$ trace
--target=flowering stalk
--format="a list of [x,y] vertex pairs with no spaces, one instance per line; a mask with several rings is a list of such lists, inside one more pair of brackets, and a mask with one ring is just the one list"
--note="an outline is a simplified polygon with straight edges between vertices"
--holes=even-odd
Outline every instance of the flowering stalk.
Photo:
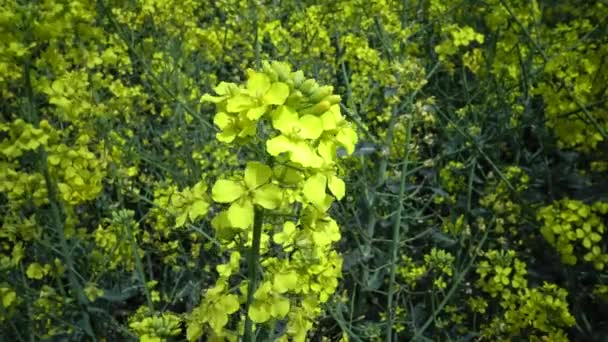
[[[345,183],[337,174],[339,149],[352,153],[357,140],[356,132],[340,112],[340,97],[332,94],[332,86],[320,86],[312,79],[306,79],[301,71],[292,72],[288,64],[275,63],[263,63],[262,71],[248,70],[246,85],[221,82],[214,90],[216,95],[205,94],[202,99],[215,104],[217,109],[214,121],[219,130],[215,138],[222,143],[251,146],[253,150],[260,152],[253,161],[248,161],[242,174],[234,177],[217,179],[212,189],[212,200],[222,209],[212,222],[223,251],[230,253],[230,262],[216,267],[220,276],[215,287],[207,290],[200,306],[194,309],[188,319],[188,340],[195,340],[203,336],[203,331],[208,331],[208,336],[231,337],[239,334],[227,328],[231,315],[240,311],[240,303],[245,303],[246,314],[243,335],[245,341],[253,341],[256,334],[253,324],[268,328],[259,332],[262,336],[277,335],[275,328],[278,321],[287,321],[286,329],[280,338],[303,342],[315,319],[321,312],[321,305],[329,299],[337,286],[341,271],[342,260],[331,244],[340,238],[339,226],[327,213],[333,201],[342,199],[345,194]],[[247,263],[248,285],[240,287],[239,300],[232,276],[239,273],[241,252],[247,248]],[[262,278],[259,274],[260,269],[264,270]],[[206,324],[212,329],[203,329]]]
[[[253,237],[251,246],[248,257],[248,263],[249,279],[247,295],[247,309],[248,311],[253,301],[254,293],[257,287],[257,271],[259,263],[260,246],[260,242],[262,230],[263,214],[263,210],[257,209],[255,211]],[[255,341],[254,334],[252,327],[253,323],[250,317],[248,315],[245,322],[244,341],[246,342]]]

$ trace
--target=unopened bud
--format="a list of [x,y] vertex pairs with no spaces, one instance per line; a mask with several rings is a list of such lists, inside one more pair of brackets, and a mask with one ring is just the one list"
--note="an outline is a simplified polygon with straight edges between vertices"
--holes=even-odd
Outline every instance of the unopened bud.
[[272,62],[272,67],[276,72],[280,81],[284,82],[290,79],[291,79],[291,71],[290,67],[286,63],[278,62]]
[[271,66],[267,61],[264,61],[262,65],[262,69],[263,73],[267,75],[270,78],[271,82],[275,82],[278,81],[278,75],[277,73]]
[[340,95],[332,94],[334,95],[330,95],[324,98],[323,101],[326,101],[333,105],[336,104],[340,103],[341,100],[341,96]]
[[318,85],[314,79],[306,79],[302,84],[300,88],[303,94],[308,95],[309,95],[318,88]]
[[292,76],[293,84],[295,88],[299,88],[305,80],[305,77],[303,71],[299,70],[297,71],[292,73]]
[[331,103],[327,101],[321,101],[313,106],[306,109],[301,112],[304,114],[308,114],[319,115],[325,113],[331,107]]
[[322,86],[313,91],[310,97],[310,100],[313,104],[322,100],[326,97],[332,94],[333,90],[333,86]]

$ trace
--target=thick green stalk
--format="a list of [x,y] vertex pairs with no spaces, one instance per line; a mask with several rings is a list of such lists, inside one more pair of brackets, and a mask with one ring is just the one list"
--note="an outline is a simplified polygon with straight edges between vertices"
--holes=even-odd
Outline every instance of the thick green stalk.
[[[39,170],[42,174],[44,178],[49,202],[51,218],[51,224],[58,236],[62,258],[67,267],[68,273],[68,279],[74,295],[81,310],[83,321],[83,329],[88,336],[94,341],[96,341],[93,331],[89,314],[87,310],[88,301],[81,285],[76,276],[75,265],[67,239],[64,230],[65,226],[62,217],[63,208],[58,196],[56,185],[52,179],[48,166],[47,153],[44,147],[40,147],[37,161]],[[26,93],[27,103],[27,109],[25,114],[29,121],[37,127],[39,126],[39,118],[34,98],[30,76],[30,64],[29,59],[24,65],[24,89]]]
[[250,1],[250,9],[252,17],[254,29],[254,43],[255,61],[255,65],[256,69],[260,69],[261,65],[261,61],[260,57],[261,47],[258,34],[259,28],[258,18],[257,5],[255,1]]
[[71,256],[70,250],[64,230],[64,223],[61,217],[60,212],[62,211],[60,202],[58,201],[57,192],[54,182],[52,182],[47,163],[47,155],[45,150],[41,149],[40,155],[40,164],[45,180],[51,211],[51,221],[59,238],[61,253],[68,270],[68,278],[70,285],[80,307],[82,313],[84,325],[84,331],[94,340],[96,341],[92,328],[90,317],[86,308],[88,301],[81,285],[76,277],[75,268],[75,264]]
[[148,306],[151,311],[154,311],[153,303],[150,291],[148,288],[144,270],[142,262],[137,249],[137,242],[136,242],[132,227],[127,223],[127,234],[129,234],[130,243],[135,262],[135,265],[138,277],[143,287],[143,288]]
[[253,323],[248,314],[249,308],[253,302],[253,298],[257,285],[258,269],[260,253],[260,246],[263,218],[263,211],[256,208],[254,217],[253,238],[251,247],[248,256],[248,278],[249,278],[246,309],[246,318],[244,336],[244,342],[251,342],[255,341],[255,335],[253,331]]
[[[130,245],[135,263],[136,272],[139,279],[143,288],[147,303],[150,311],[154,311],[153,303],[151,294],[149,288],[148,290],[147,282],[143,265],[141,258],[138,252],[138,245],[134,233],[133,228],[130,224],[130,222],[123,222],[126,226],[129,239]],[[115,168],[111,169],[113,179],[117,185],[117,191],[116,191],[121,208],[125,207],[124,199],[122,195],[122,183],[119,177],[117,177]]]
[[[388,318],[386,334],[386,341],[391,342],[393,333],[392,328],[394,319],[393,300],[397,258],[400,234],[401,222],[403,207],[403,200],[405,193],[406,181],[408,173],[410,145],[411,129],[412,124],[411,119],[407,119],[407,132],[405,144],[406,148],[406,154],[403,163],[401,172],[400,185],[398,204],[395,221],[393,226],[391,246],[390,281],[389,279],[387,306],[388,314]],[[408,226],[406,225],[404,230],[408,231]]]

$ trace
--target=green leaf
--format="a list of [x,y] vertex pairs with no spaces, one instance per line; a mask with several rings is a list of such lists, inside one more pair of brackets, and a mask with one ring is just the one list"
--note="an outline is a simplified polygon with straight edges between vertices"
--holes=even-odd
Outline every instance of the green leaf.
[[245,171],[244,179],[246,184],[249,189],[255,189],[268,182],[272,174],[272,171],[270,167],[260,162],[255,161],[247,163]]
[[307,179],[303,185],[302,192],[304,196],[307,200],[318,208],[322,208],[325,203],[327,178],[321,174],[316,174],[311,177]]
[[250,228],[253,224],[254,218],[254,209],[253,205],[250,201],[247,200],[243,201],[237,201],[233,203],[228,210],[227,215],[230,225],[234,228],[246,229]]
[[102,298],[110,302],[123,302],[128,300],[138,295],[137,289],[132,287],[126,288],[119,291],[108,289],[104,289],[103,292]]
[[439,231],[434,231],[431,236],[432,240],[438,244],[440,246],[447,248],[452,246],[456,244],[458,241],[452,238],[448,235]]
[[230,203],[241,197],[246,191],[245,187],[241,184],[237,182],[229,180],[219,179],[214,185],[212,189],[212,196],[213,200],[219,203]]
[[281,82],[277,82],[272,84],[268,91],[266,93],[263,98],[264,103],[268,105],[283,105],[289,95],[289,86],[286,84]]

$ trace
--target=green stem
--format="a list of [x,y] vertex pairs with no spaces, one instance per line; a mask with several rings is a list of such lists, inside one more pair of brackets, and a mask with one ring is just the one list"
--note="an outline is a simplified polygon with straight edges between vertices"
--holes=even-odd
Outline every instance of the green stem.
[[[390,153],[390,142],[392,141],[393,133],[396,121],[395,109],[394,109],[390,120],[382,150],[380,152],[380,159],[374,184],[371,189],[366,190],[366,204],[369,214],[365,235],[365,243],[361,248],[363,256],[366,260],[373,260],[372,250],[376,225],[378,218],[376,202],[378,196],[378,192],[384,184],[386,180],[386,172],[388,164],[388,160]],[[364,267],[362,271],[362,276],[361,281],[362,285],[359,289],[356,308],[357,315],[362,315],[365,298],[365,294],[369,292],[368,283],[370,272],[368,268]]]
[[137,249],[137,243],[131,225],[127,223],[127,234],[129,234],[130,243],[135,262],[135,265],[138,277],[143,287],[149,309],[152,313],[154,310],[152,298],[150,292],[148,288],[146,279],[143,265]]
[[[423,335],[436,318],[438,314],[442,311],[449,301],[454,295],[467,274],[474,264],[478,255],[477,253],[474,253],[469,262],[465,267],[455,278],[454,282],[448,292],[443,299],[428,318],[419,330],[418,329],[411,340],[413,341],[418,341],[422,339],[425,339]],[[479,243],[475,251],[480,251],[485,243],[489,232],[489,230],[486,230]]]
[[[403,200],[405,193],[406,180],[408,173],[410,145],[411,129],[412,123],[408,118],[407,123],[407,134],[405,143],[406,149],[406,155],[403,162],[401,173],[398,207],[392,233],[391,255],[390,272],[390,277],[388,291],[387,307],[388,313],[388,318],[386,334],[386,341],[391,342],[393,333],[392,328],[394,319],[393,300],[397,258],[401,224],[402,213],[403,209]],[[407,232],[409,226],[405,225],[405,231]]]
[[[44,178],[49,202],[51,218],[51,225],[55,230],[59,239],[61,255],[63,260],[67,266],[69,283],[82,314],[83,322],[83,329],[88,336],[94,341],[96,341],[89,314],[87,310],[88,301],[82,287],[77,278],[75,268],[75,263],[71,256],[71,251],[64,230],[65,226],[62,217],[63,208],[58,196],[56,184],[53,181],[48,167],[47,154],[46,150],[40,146],[38,156],[38,168]],[[27,116],[30,122],[37,127],[39,126],[39,117],[34,99],[33,88],[31,84],[30,73],[30,63],[28,59],[24,65],[23,72],[27,102]]]
[[[124,222],[126,227],[129,238],[130,245],[135,263],[136,272],[143,289],[145,295],[149,310],[153,313],[154,309],[151,293],[148,288],[144,269],[142,261],[140,256],[138,252],[138,245],[134,233],[132,225],[128,222]],[[124,199],[122,195],[122,184],[121,179],[117,176],[115,168],[111,168],[111,173],[117,187],[116,191],[119,203],[121,208],[125,208]]]
[[248,256],[248,278],[249,278],[246,309],[246,318],[244,336],[244,342],[251,342],[255,341],[255,336],[253,330],[253,323],[248,314],[249,308],[253,301],[254,292],[257,288],[258,267],[260,254],[260,246],[263,218],[263,211],[256,208],[254,217],[253,238],[251,247]]
[[255,65],[256,69],[260,69],[261,67],[261,63],[260,56],[261,46],[259,40],[258,34],[259,26],[258,19],[257,6],[255,1],[251,1],[250,3],[250,7],[252,14],[253,23],[254,29],[254,43],[255,61]]
[[[133,39],[129,39],[125,32],[119,24],[114,18],[110,10],[106,5],[103,0],[97,2],[100,6],[107,18],[114,27],[118,35],[126,45],[131,55],[131,57],[136,62],[141,64],[144,72],[174,101],[182,106],[190,115],[199,120],[199,121],[213,132],[217,131],[216,127],[195,110],[191,108],[188,104],[181,100],[179,96],[164,84],[148,65],[143,57],[140,56],[133,45]],[[153,91],[159,93],[156,89],[152,88]]]
[[[583,103],[580,100],[571,90],[571,84],[562,79],[563,80],[559,80],[561,84],[580,110],[584,113],[584,115],[596,129],[604,139],[608,139],[608,134],[591,113],[587,110],[587,106]],[[535,49],[539,52],[545,63],[549,62],[549,57],[536,40],[532,36],[527,29],[504,0],[500,0],[501,3],[513,19],[522,30],[527,39],[531,42]],[[554,82],[550,81],[547,82],[557,88]]]

